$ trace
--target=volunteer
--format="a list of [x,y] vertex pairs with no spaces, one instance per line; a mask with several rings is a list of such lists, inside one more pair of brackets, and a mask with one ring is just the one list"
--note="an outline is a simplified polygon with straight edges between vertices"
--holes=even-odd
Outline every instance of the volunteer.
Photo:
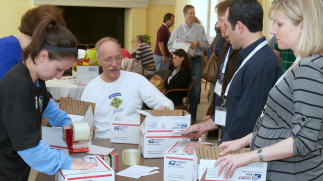
[[322,153],[323,143],[323,126],[322,122],[323,112],[323,96],[322,92],[323,88],[323,37],[322,33],[323,29],[323,22],[321,18],[323,15],[323,1],[313,0],[278,0],[270,9],[269,14],[274,23],[270,32],[276,36],[278,45],[280,49],[292,49],[297,59],[291,67],[277,82],[275,86],[270,91],[264,112],[258,119],[254,129],[254,132],[240,139],[223,143],[219,146],[227,148],[219,155],[223,155],[230,151],[234,151],[246,146],[250,146],[250,152],[236,155],[229,155],[221,157],[216,161],[215,166],[220,165],[218,175],[223,171],[225,178],[231,178],[236,168],[247,165],[254,162],[268,162],[267,173],[267,180],[323,180],[323,157]]
[[[56,78],[60,79],[64,71],[72,66],[77,57],[76,39],[69,30],[59,25],[54,17],[49,14],[43,17],[43,21],[38,25],[32,37],[30,44],[25,48],[23,57],[24,63],[19,63],[12,68],[8,73],[4,75],[0,81],[0,158],[1,162],[0,167],[0,180],[28,180],[30,167],[38,171],[53,175],[59,168],[68,169],[90,169],[98,163],[85,163],[76,161],[61,152],[51,148],[40,140],[40,129],[43,112],[48,105],[49,99],[44,81]],[[62,120],[54,120],[50,123],[54,126],[66,126],[70,123],[64,119]]]

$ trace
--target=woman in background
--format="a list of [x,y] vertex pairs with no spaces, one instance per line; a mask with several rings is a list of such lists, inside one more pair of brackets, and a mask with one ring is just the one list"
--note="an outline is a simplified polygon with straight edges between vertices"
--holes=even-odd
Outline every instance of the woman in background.
[[[165,82],[164,81],[159,75],[155,75],[155,78],[164,83],[164,84],[166,88],[166,93],[168,90],[175,89],[184,89],[188,88],[189,84],[190,83],[192,78],[191,75],[191,69],[189,60],[186,52],[182,49],[178,49],[173,52],[173,63],[174,67],[170,74],[167,78]],[[174,105],[178,106],[183,104],[183,97],[185,97],[185,92],[171,92],[166,95],[166,97],[173,101]]]

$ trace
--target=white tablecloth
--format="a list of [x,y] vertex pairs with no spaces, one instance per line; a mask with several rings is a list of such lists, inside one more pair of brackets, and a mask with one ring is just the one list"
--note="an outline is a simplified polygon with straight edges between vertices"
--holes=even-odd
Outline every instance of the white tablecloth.
[[[83,92],[85,88],[85,86],[81,87],[78,87],[76,83],[76,78],[74,78],[71,76],[63,76],[60,80],[56,79],[46,81],[47,90],[52,94],[54,100],[57,99],[59,99],[61,97],[69,97],[73,99],[80,100]],[[75,84],[70,82],[74,80],[75,80]]]

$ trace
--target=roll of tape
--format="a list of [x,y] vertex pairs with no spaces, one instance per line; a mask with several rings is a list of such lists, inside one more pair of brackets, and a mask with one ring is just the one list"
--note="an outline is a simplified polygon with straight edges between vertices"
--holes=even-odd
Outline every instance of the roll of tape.
[[87,122],[72,122],[70,125],[70,129],[74,130],[73,131],[73,141],[85,141],[89,139],[90,137],[90,130],[89,126]]
[[124,151],[123,149],[122,160],[125,165],[136,165],[140,164],[140,150],[136,149],[125,149]]

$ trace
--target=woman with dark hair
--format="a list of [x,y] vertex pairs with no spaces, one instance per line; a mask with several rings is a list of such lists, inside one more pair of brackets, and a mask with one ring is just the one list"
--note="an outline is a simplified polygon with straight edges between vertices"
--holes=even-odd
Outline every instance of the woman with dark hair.
[[0,80],[4,74],[8,72],[11,68],[22,60],[22,50],[26,48],[29,44],[32,36],[37,26],[41,21],[45,14],[49,14],[53,16],[61,26],[65,27],[65,22],[62,16],[62,10],[55,6],[51,5],[44,5],[28,10],[21,18],[20,26],[18,28],[21,33],[16,35],[11,35],[6,37],[0,38]]
[[[173,52],[173,61],[174,67],[170,74],[167,78],[165,82],[164,81],[159,75],[155,75],[155,79],[156,78],[162,82],[164,82],[165,88],[166,86],[166,91],[173,89],[181,89],[186,88],[188,87],[192,77],[191,76],[191,69],[189,60],[186,52],[182,49],[178,49]],[[183,102],[183,98],[186,94],[183,92],[171,92],[166,95],[166,97],[173,101],[174,105],[177,106],[182,104]]]
[[[29,173],[31,167],[36,170],[48,174],[54,174],[59,169],[85,169],[92,168],[97,163],[90,163],[80,162],[73,160],[68,156],[59,151],[52,149],[40,139],[40,133],[42,116],[48,105],[50,99],[47,93],[46,85],[44,81],[56,78],[60,79],[65,70],[71,68],[77,58],[77,43],[76,39],[70,31],[59,25],[55,18],[49,14],[43,17],[43,21],[41,21],[35,30],[30,43],[24,50],[23,58],[24,62],[16,64],[0,81],[0,158],[1,162],[0,167],[0,180],[28,180]],[[52,126],[67,128],[70,123],[70,119],[60,119],[65,117],[61,115],[50,121]]]

